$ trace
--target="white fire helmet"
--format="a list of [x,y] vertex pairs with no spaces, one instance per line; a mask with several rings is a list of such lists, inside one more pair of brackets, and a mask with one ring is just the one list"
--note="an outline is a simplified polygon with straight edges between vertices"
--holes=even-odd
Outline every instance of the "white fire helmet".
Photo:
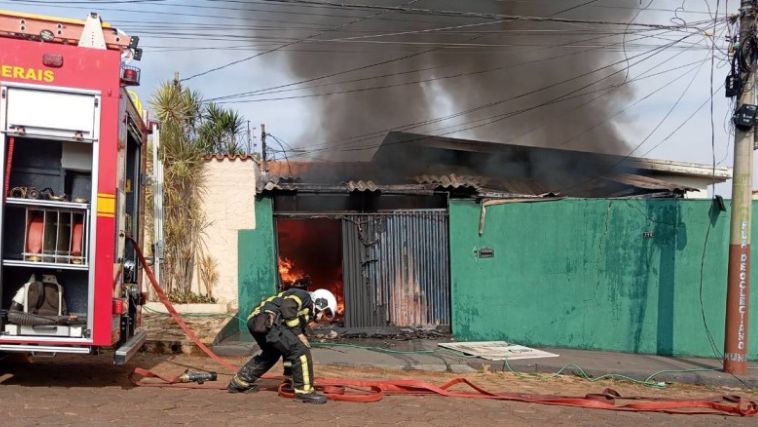
[[337,301],[335,295],[330,291],[326,289],[319,289],[310,293],[312,299],[314,304],[314,310],[317,321],[326,315],[325,311],[329,309],[330,313],[326,320],[332,321],[337,314]]

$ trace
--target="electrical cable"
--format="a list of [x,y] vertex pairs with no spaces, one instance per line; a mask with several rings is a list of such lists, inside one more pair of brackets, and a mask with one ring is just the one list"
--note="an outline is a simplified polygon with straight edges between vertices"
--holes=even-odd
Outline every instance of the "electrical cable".
[[585,1],[585,2],[559,11],[551,15],[551,16],[555,16],[572,11],[591,5],[598,2],[600,0],[588,0],[590,1]]
[[280,146],[282,150],[283,155],[285,159],[289,173],[292,173],[292,169],[287,155],[287,151],[284,147],[284,144],[275,136],[269,133],[266,133],[267,136],[269,136],[275,140]]
[[[276,97],[264,98],[242,99],[234,99],[230,101],[213,99],[213,101],[223,104],[231,104],[252,103],[276,101],[310,98],[366,92],[370,91],[421,84],[436,81],[454,79],[462,77],[469,77],[517,67],[530,63],[556,60],[555,56],[538,60],[517,64],[513,64],[469,72],[462,72],[454,74],[391,84],[350,89],[320,93],[315,93]],[[262,95],[266,95],[283,92],[287,92],[300,89],[292,89],[278,91],[268,92]],[[685,50],[680,53],[685,53]]]
[[[444,48],[436,47],[433,48],[377,62],[319,76],[298,81],[257,90],[220,96],[210,100],[219,100],[258,94],[314,82],[325,79],[377,67],[388,64],[403,61],[430,53],[439,51]],[[579,54],[584,52],[571,52],[565,54],[552,56],[548,58],[524,62],[523,64],[551,61],[558,58]],[[593,38],[582,40],[589,41],[606,38],[609,36],[603,36],[598,38]],[[637,38],[636,40],[645,39],[651,37],[648,35]],[[586,52],[590,52],[596,50],[595,48],[589,48]],[[551,48],[562,47],[560,44],[556,46],[551,46]],[[669,32],[665,31],[658,34],[658,36]]]
[[[496,123],[505,119],[513,117],[512,113],[510,112],[505,115],[501,115],[483,124],[479,124],[470,126],[464,128],[458,129],[454,132],[459,132],[466,131],[478,128],[484,126],[488,126],[494,123]],[[678,101],[664,118],[659,125],[660,126],[668,117],[681,99],[681,96]],[[685,94],[694,82],[698,74],[695,74],[686,89]],[[535,108],[530,108],[518,111],[518,114],[528,111],[531,111]],[[617,72],[603,78],[606,79],[618,73]],[[645,141],[657,130],[657,126],[651,134],[645,140]],[[580,91],[588,87],[586,86],[579,89]],[[569,96],[577,91],[573,91],[568,94]],[[540,105],[541,108],[544,105]]]
[[[619,84],[608,87],[601,88],[591,92],[581,93],[570,96],[561,96],[548,101],[544,106],[573,99],[584,97],[598,91],[600,95],[588,99],[581,104],[572,107],[572,110],[577,110],[592,104],[595,101],[600,98],[611,95],[611,92],[629,84],[694,65],[703,64],[707,59],[693,62],[688,64],[671,68],[661,72],[650,75],[646,74],[678,56],[684,52],[682,52],[653,66],[632,79]],[[661,91],[665,89],[675,82],[683,78],[694,70],[690,70],[669,81],[640,98],[633,103],[627,105],[608,118],[591,127],[586,129],[581,132],[558,143],[554,147],[561,147],[604,124],[610,119],[622,114],[629,109],[646,100]],[[530,130],[517,136],[505,141],[505,143],[522,137],[539,129],[539,125]],[[443,132],[444,129],[436,129],[433,133],[442,132],[438,135],[444,136],[461,131],[457,128],[451,132]],[[487,120],[501,115],[496,115],[481,119],[477,121]],[[523,111],[509,112],[515,115]]]
[[[622,41],[623,53],[625,59],[628,59],[627,44],[626,40],[627,32],[629,31],[630,25],[626,26]],[[654,0],[650,0],[648,4],[642,8],[638,9],[635,14],[633,18],[630,20],[630,24],[635,21],[639,16],[643,10],[645,10],[651,6]],[[627,73],[624,78],[627,79],[629,75],[629,70],[627,67]],[[628,60],[627,63],[628,66]]]
[[[645,157],[661,145],[666,142],[677,133],[701,110],[708,104],[710,98],[706,98],[704,102],[677,127],[657,144],[639,157]],[[608,168],[611,170],[615,170],[625,162],[630,159],[633,154],[642,146],[642,144],[638,144],[628,153]],[[576,185],[570,187],[566,190],[571,190],[590,183],[598,179],[597,177],[590,177],[590,178]],[[723,85],[717,89],[719,90],[723,89]],[[642,143],[646,142],[647,138]]]
[[[185,81],[206,75],[212,72],[218,71],[237,64],[274,52],[305,41],[312,40],[328,31],[336,31],[343,27],[348,26],[366,19],[373,19],[373,14],[372,16],[360,17],[357,19],[330,29],[329,30],[316,33],[303,39],[298,39],[273,48],[247,57],[232,61],[227,63],[190,76],[180,80]],[[554,17],[531,17],[537,19],[546,20],[559,19]],[[653,26],[653,28],[664,29],[674,29],[674,27],[668,26]],[[393,8],[387,9],[379,8],[384,12],[394,10]],[[419,0],[413,0],[406,5],[406,6],[414,3]],[[515,18],[509,16],[506,18],[510,20]]]
[[[270,2],[301,4],[328,5],[347,9],[366,10],[378,10],[411,13],[429,16],[436,16],[489,19],[532,22],[551,22],[575,24],[612,25],[625,26],[630,24],[627,22],[621,22],[605,20],[595,20],[577,19],[559,18],[551,16],[535,16],[491,13],[473,12],[450,10],[441,10],[425,9],[397,6],[388,6],[374,5],[339,3],[324,1],[300,0],[266,0]],[[632,26],[660,29],[682,29],[684,26],[670,25],[664,25],[648,23],[633,23]],[[710,19],[706,21],[699,21],[699,23],[706,22],[710,23]]]
[[[306,40],[313,39],[320,36],[329,31],[337,31],[345,27],[382,15],[387,12],[382,11],[366,16],[362,16],[343,24],[338,25],[327,30],[317,32],[303,39],[298,39],[259,53],[243,58],[232,61],[216,67],[211,68],[202,72],[194,74],[188,77],[180,79],[180,82],[184,82],[199,77],[204,76],[213,72],[221,70],[243,62],[245,62],[286,48],[290,46],[293,46]],[[412,5],[420,0],[410,0],[406,5]]]
[[[335,144],[324,143],[325,148],[318,148],[313,151],[335,150],[335,148],[341,151],[355,151],[354,149],[348,148],[339,148],[342,146],[349,145],[354,142],[363,141],[379,137],[391,131],[406,130],[417,128],[444,121],[496,106],[501,104],[530,96],[558,86],[584,78],[593,74],[626,62],[624,59],[617,61],[548,85],[512,96],[467,109],[448,115],[395,127],[376,131],[353,137],[347,139]],[[668,45],[653,49],[645,53],[650,55],[638,63],[651,58],[665,51],[666,47],[677,43],[673,42]],[[597,83],[596,81],[561,96],[566,96],[580,91]],[[606,79],[624,71],[623,69],[604,77]],[[508,112],[497,117],[506,117],[514,112]],[[539,108],[540,104],[529,109]],[[642,53],[631,58],[643,56]],[[690,37],[689,35],[682,38]]]
[[[642,144],[638,145],[632,152],[623,159],[622,160],[620,163],[624,161],[640,147],[645,142],[648,140],[651,135],[652,137],[652,133],[649,135],[643,140]],[[693,76],[693,80],[690,81],[690,83],[685,90],[685,94],[687,90],[688,91],[694,81],[695,78]],[[656,127],[660,127],[661,123],[669,116],[667,115],[668,116],[663,118],[665,119]],[[668,111],[673,111],[673,108],[678,104],[676,104]],[[467,130],[474,127],[473,125],[472,127],[468,128],[464,128],[463,130]],[[503,118],[501,117],[496,120],[500,120]],[[519,114],[524,111],[518,111]],[[460,129],[458,130],[454,132],[457,132],[461,131]],[[508,114],[512,114],[512,112],[510,113],[506,113],[506,115]],[[671,136],[670,134],[669,138]],[[681,96],[680,99],[681,101]],[[655,128],[654,131],[656,130]],[[506,116],[505,118],[507,118]],[[489,124],[488,122],[487,124]],[[403,142],[402,140],[401,142]],[[660,145],[659,143],[658,145]],[[670,116],[670,113],[669,114]]]
[[706,257],[710,234],[712,227],[710,223],[708,223],[706,231],[701,258],[700,266],[699,297],[701,316],[706,334],[707,341],[715,357],[719,360],[723,360],[723,355],[720,351],[710,330],[705,312],[704,297],[704,266]]
[[710,77],[709,81],[710,89],[710,114],[711,136],[712,162],[712,191],[715,197],[715,179],[716,163],[715,140],[716,139],[715,132],[714,96],[713,96],[715,68],[716,30],[720,0],[716,0],[716,10],[713,27],[712,41]]
[[[246,22],[257,21],[261,21],[269,23],[280,23],[290,25],[293,21],[285,21],[266,18],[244,17],[220,15],[212,15],[205,13],[197,14],[178,12],[171,12],[171,16],[179,16],[197,18],[202,18],[207,22],[208,19],[213,19],[229,21],[241,21]],[[143,10],[142,8],[138,10],[121,8],[112,8],[98,7],[98,11],[116,12],[133,14],[154,16],[161,12],[153,10]],[[91,11],[90,7],[79,7],[57,2],[54,4],[45,5],[46,8],[62,8],[68,10],[76,10]],[[32,0],[0,0],[0,3],[7,3],[33,6],[36,4],[28,2]],[[281,14],[285,12],[265,11],[255,11],[257,12],[273,14]],[[179,5],[163,4],[162,7],[182,7],[187,5]],[[330,16],[334,18],[345,18],[349,16]],[[303,22],[294,22],[297,24],[307,24]],[[295,15],[296,12],[289,12]]]
[[[707,106],[709,102],[709,98],[706,98],[700,106],[689,115],[683,122],[664,138],[658,143],[652,147],[647,151],[640,156],[645,157],[660,146],[671,138],[695,117],[701,110]],[[723,89],[725,84],[723,84],[714,91],[714,94]]]
[[[689,70],[655,89],[644,96],[639,98],[634,102],[627,105],[616,112],[605,120],[599,122],[595,125],[583,130],[580,132],[563,140],[554,146],[554,148],[564,147],[573,141],[607,123],[607,121],[625,113],[630,109],[649,99],[654,95],[668,88],[672,84],[685,77],[694,70]],[[674,68],[652,75],[655,76],[660,75],[665,73],[694,65],[701,64],[708,60],[698,61]],[[574,107],[574,110],[582,108],[590,104],[601,97],[609,96],[610,92],[588,100],[584,103]],[[639,81],[648,77],[637,77],[627,81],[631,83]],[[539,129],[539,127],[535,127],[526,134],[530,133]],[[513,138],[511,140],[517,139],[525,135],[520,135],[519,137]],[[618,89],[613,87],[612,90]]]
[[[712,192],[715,198],[716,172],[715,133],[714,94],[715,54],[715,29],[721,0],[717,0],[714,21],[714,26],[712,46],[711,65],[709,84],[710,84],[710,97],[709,95],[710,111],[711,140],[712,158]],[[703,297],[704,285],[704,267],[708,244],[709,239],[712,226],[709,222],[707,226],[701,258],[699,289],[699,299],[701,312],[701,316],[707,339],[713,353],[717,358],[722,359],[723,355],[719,350],[709,326],[706,315]]]

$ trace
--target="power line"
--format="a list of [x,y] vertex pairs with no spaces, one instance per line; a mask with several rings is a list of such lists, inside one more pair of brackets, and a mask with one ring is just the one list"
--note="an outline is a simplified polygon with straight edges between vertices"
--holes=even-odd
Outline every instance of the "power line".
[[[666,82],[639,99],[619,110],[617,112],[594,125],[574,135],[563,140],[553,147],[562,147],[567,145],[581,136],[591,132],[601,126],[608,123],[608,121],[625,113],[629,110],[669,87],[676,82],[685,77],[695,69],[693,68]],[[648,72],[669,61],[665,60],[634,78],[630,79],[625,79],[624,83],[600,90],[601,94],[598,96],[590,99],[573,109],[579,109],[590,105],[599,98],[610,96],[612,92],[624,86],[650,78],[669,73],[684,68],[692,67],[695,65],[702,65],[706,60],[700,60],[665,70],[648,76],[643,76]],[[586,94],[580,94],[573,97],[576,98],[586,96]],[[536,130],[540,127],[536,127],[525,134],[527,134]],[[508,140],[514,140],[519,138],[517,136]],[[601,93],[605,91],[610,93]]]
[[[304,38],[295,40],[262,52],[229,62],[224,64],[190,76],[183,79],[185,81],[206,75],[210,73],[230,67],[240,63],[249,61],[267,54],[272,53],[303,42],[313,40],[327,32],[336,31],[342,28],[367,19],[371,19],[377,15],[391,11],[416,10],[423,10],[408,7],[419,0],[413,0],[404,6],[366,6],[368,9],[381,11],[376,14],[364,17],[360,17],[347,23],[339,25],[330,29],[316,33]],[[500,17],[498,21],[516,21],[523,20],[527,21],[546,22],[583,23],[589,23],[596,24],[600,23],[613,24],[613,22],[608,22],[581,20],[569,20],[552,16],[550,17],[534,17],[518,15],[504,15],[494,14]],[[673,26],[634,24],[640,26],[658,29],[681,29],[681,26]],[[328,5],[328,3],[313,2],[308,4]],[[336,4],[333,6],[344,7],[351,7],[353,6],[340,5]]]
[[[348,69],[336,72],[326,74],[298,81],[257,90],[226,95],[213,98],[213,100],[218,100],[249,96],[264,93],[268,93],[272,91],[314,82],[342,75],[360,71],[410,59],[424,55],[428,53],[440,51],[442,48],[435,47],[431,49],[411,53],[406,55]],[[577,54],[576,52],[571,52],[566,54],[553,56],[544,60],[547,61]],[[609,37],[603,36],[601,37],[593,38],[582,40],[583,42],[597,40]],[[560,44],[555,46],[545,46],[544,49],[564,47]],[[635,40],[640,40],[652,37],[648,35],[641,37]],[[665,31],[656,35],[666,34],[670,31]],[[588,49],[587,52],[592,51],[596,49]],[[533,62],[541,62],[542,60],[536,60]]]
[[[615,66],[626,61],[621,60],[546,86],[521,93],[521,94],[498,100],[472,108],[459,111],[453,114],[395,127],[371,132],[344,140],[334,144],[325,143],[323,148],[312,150],[317,151],[331,150],[336,151],[356,151],[354,147],[350,148],[338,148],[346,145],[379,137],[391,131],[404,130],[409,130],[445,121],[508,102],[526,97],[574,81],[581,79],[598,72]],[[589,87],[624,71],[624,69],[613,72],[609,75],[543,103],[530,107],[478,120],[476,122],[491,119],[495,120],[486,125],[548,105],[570,95],[581,91]],[[661,53],[666,47],[651,50],[648,56],[635,63],[635,65],[651,58]],[[454,131],[458,132],[480,126],[473,126]],[[379,145],[361,147],[361,150],[373,148]]]
[[[563,96],[555,98],[544,104],[536,106],[539,108],[575,99],[583,98],[593,93],[598,93],[598,95],[590,98],[578,105],[572,107],[572,110],[580,109],[588,106],[594,103],[598,99],[609,96],[621,87],[650,78],[697,65],[701,65],[708,60],[701,60],[675,67],[650,75],[645,75],[652,70],[667,62],[669,60],[664,60],[640,74],[632,79],[627,79],[622,83],[608,87],[599,88],[590,92],[580,93],[569,96]],[[607,123],[611,119],[623,114],[633,107],[647,100],[667,88],[672,84],[685,77],[695,69],[691,69],[658,87],[639,99],[600,121],[594,125],[585,129],[578,133],[563,140],[559,143],[551,146],[551,148],[565,147],[567,144]],[[503,143],[519,139],[541,128],[539,125],[517,136],[510,138]],[[445,136],[471,129],[465,127],[462,131],[460,128],[447,132],[437,134],[440,130],[435,130],[435,135],[441,135]],[[512,112],[508,118],[514,117],[522,111]],[[479,120],[487,120],[488,118]]]
[[[707,97],[706,99],[700,106],[677,127],[657,144],[639,157],[643,158],[666,142],[677,133],[703,108],[708,104],[709,100]],[[646,137],[641,143],[637,145],[628,153],[619,160],[609,167],[610,170],[615,170],[625,162],[631,158],[634,154],[650,137]],[[578,184],[563,190],[566,191],[571,190],[590,183],[597,180],[599,177],[590,177],[589,179]],[[684,91],[688,90],[691,85],[689,85]],[[717,90],[723,89],[723,85]]]
[[[587,88],[622,72],[622,69],[601,79],[584,86],[580,88],[554,98],[548,101],[532,106],[482,119],[476,120],[470,123],[481,123],[468,125],[465,127],[456,129],[452,131],[443,133],[442,135],[449,135],[467,131],[486,126],[529,112],[536,110],[543,107],[567,100],[584,97],[591,93],[581,92]],[[574,139],[570,138],[557,145],[564,145]],[[695,79],[696,73],[686,90],[690,88]],[[642,142],[642,144],[647,141],[654,131]],[[608,121],[605,120],[593,128],[593,129]],[[355,151],[361,151],[367,148],[355,149]],[[603,88],[595,91],[602,91],[607,89]],[[661,124],[668,118],[669,117],[665,117]],[[344,151],[352,151],[349,148]],[[704,61],[701,61],[701,68]],[[612,87],[610,90],[617,89]]]
[[[398,83],[351,89],[321,93],[304,94],[278,97],[251,99],[240,99],[229,101],[220,100],[220,103],[225,104],[234,103],[232,104],[265,102],[313,98],[366,92],[385,89],[415,85],[436,81],[453,79],[463,77],[468,77],[514,68],[529,63],[540,62],[538,61],[527,61],[529,62],[519,64],[497,67],[469,72],[465,72],[449,75]],[[267,95],[278,92],[268,92],[263,95]]]
[[[487,108],[491,108],[498,105],[526,97],[571,82],[584,78],[596,73],[613,67],[627,61],[622,60],[592,70],[578,75],[540,88],[535,90],[525,92],[519,95],[491,102],[484,105],[461,111],[451,115],[421,122],[417,122],[410,126],[404,126],[401,128],[409,128],[411,129],[448,120],[475,112]],[[640,63],[653,57],[665,50],[667,46],[654,49],[645,53],[651,53],[649,56],[636,63]],[[576,92],[597,83],[593,82],[571,92]],[[603,78],[603,80],[619,73],[624,70],[619,70]],[[499,116],[496,121],[503,120]],[[644,55],[643,54],[632,57],[633,58]]]
[[[537,16],[491,13],[449,10],[440,10],[395,6],[387,6],[358,4],[336,3],[325,1],[301,0],[268,0],[266,1],[279,3],[296,4],[327,5],[348,9],[367,10],[377,10],[412,13],[430,16],[458,17],[467,18],[477,18],[499,20],[534,22],[549,22],[575,24],[614,25],[624,26],[631,25],[627,22],[603,20],[594,20],[561,18],[550,16]],[[686,27],[682,25],[666,25],[647,23],[632,23],[631,26],[658,29],[682,29]]]
[[[313,13],[300,11],[256,9],[252,8],[232,8],[217,6],[205,6],[192,4],[142,3],[141,8],[149,6],[159,6],[163,8],[176,8],[210,10],[226,10],[232,12],[255,12],[257,16],[261,14],[272,15],[312,16],[336,19],[349,19],[354,18],[355,14],[346,14],[342,15],[323,13]],[[247,22],[253,21],[276,22],[287,24],[295,23],[291,21],[274,20],[268,17],[264,18],[217,15],[211,15],[207,13],[196,14],[171,11],[170,15],[175,16],[195,17],[207,19],[209,18],[227,20],[235,20]],[[88,2],[80,2],[75,3],[67,2],[55,2],[44,4],[46,8],[54,8],[73,9],[91,11],[90,7],[78,7],[73,4],[92,4]],[[98,11],[110,11],[137,14],[147,14],[153,16],[163,11],[155,10],[137,10],[131,9],[98,7]],[[39,6],[43,3],[35,3],[35,0],[1,0],[1,2],[22,5]],[[394,19],[385,17],[379,17],[375,20],[411,23],[418,23],[417,20]],[[283,6],[266,2],[256,4],[279,8]],[[313,6],[298,5],[289,7],[305,8],[317,8]],[[335,8],[323,7],[328,10]],[[296,22],[301,25],[305,22]],[[100,4],[109,4],[105,2]]]
[[[315,33],[303,39],[299,39],[247,57],[226,63],[226,64],[209,69],[200,73],[197,73],[179,81],[186,81],[209,74],[210,73],[224,69],[234,65],[254,59],[270,53],[272,53],[297,44],[306,40],[312,39],[321,35],[328,31],[336,31],[342,28],[380,15],[386,13],[383,11],[367,16],[359,17],[344,24],[341,24],[328,30]],[[420,1],[418,0],[411,0],[406,4],[410,5]]]

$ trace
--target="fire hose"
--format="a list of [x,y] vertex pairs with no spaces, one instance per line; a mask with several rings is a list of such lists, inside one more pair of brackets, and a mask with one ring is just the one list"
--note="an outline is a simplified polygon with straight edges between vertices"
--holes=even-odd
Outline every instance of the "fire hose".
[[[316,378],[315,386],[331,400],[347,402],[378,402],[388,395],[431,396],[483,399],[628,412],[652,412],[689,415],[728,415],[752,417],[758,415],[758,403],[733,395],[720,396],[708,399],[658,398],[634,396],[623,396],[614,390],[606,389],[601,392],[582,396],[568,396],[505,392],[496,393],[485,390],[465,378],[456,378],[440,386],[419,380],[358,380],[339,378]],[[139,367],[128,376],[136,386],[217,389],[226,389],[222,386],[202,383],[215,380],[215,373],[186,373],[175,376],[164,376]],[[177,312],[159,285],[137,242],[130,238],[141,264],[157,296],[188,338],[209,357],[232,372],[236,372],[239,368],[231,362],[217,355],[203,343]],[[281,397],[291,398],[295,395],[289,385],[282,384],[276,389]],[[451,388],[464,384],[471,391],[455,391]],[[263,379],[282,379],[276,376],[264,376]],[[144,381],[145,378],[153,378],[160,381]]]
[[10,136],[8,140],[8,150],[6,162],[6,166],[4,180],[4,185],[3,200],[6,200],[9,194],[10,183],[11,171],[13,160],[14,151],[15,143],[15,137]]

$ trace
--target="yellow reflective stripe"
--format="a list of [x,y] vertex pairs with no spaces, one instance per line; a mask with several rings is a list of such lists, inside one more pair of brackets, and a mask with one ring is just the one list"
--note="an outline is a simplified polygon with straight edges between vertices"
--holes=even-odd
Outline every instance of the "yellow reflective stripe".
[[283,292],[282,292],[278,294],[261,300],[261,301],[254,309],[252,313],[248,316],[248,320],[257,314],[259,314],[262,307],[266,304],[283,295]]
[[301,355],[299,358],[301,365],[303,380],[304,385],[303,392],[308,393],[312,392],[312,388],[311,381],[309,372],[308,361],[306,355]]
[[298,316],[302,316],[307,317],[309,314],[310,310],[306,308],[299,311],[298,312]]
[[231,381],[238,385],[244,387],[250,387],[251,385],[250,383],[240,378],[238,374],[236,374]]
[[300,324],[300,320],[298,318],[294,318],[296,319],[288,320],[285,323],[287,327],[293,328],[299,325]]
[[302,301],[298,296],[293,294],[294,295],[289,295],[283,298],[288,299],[293,299],[297,302],[298,306],[298,308],[301,308],[302,306]]

